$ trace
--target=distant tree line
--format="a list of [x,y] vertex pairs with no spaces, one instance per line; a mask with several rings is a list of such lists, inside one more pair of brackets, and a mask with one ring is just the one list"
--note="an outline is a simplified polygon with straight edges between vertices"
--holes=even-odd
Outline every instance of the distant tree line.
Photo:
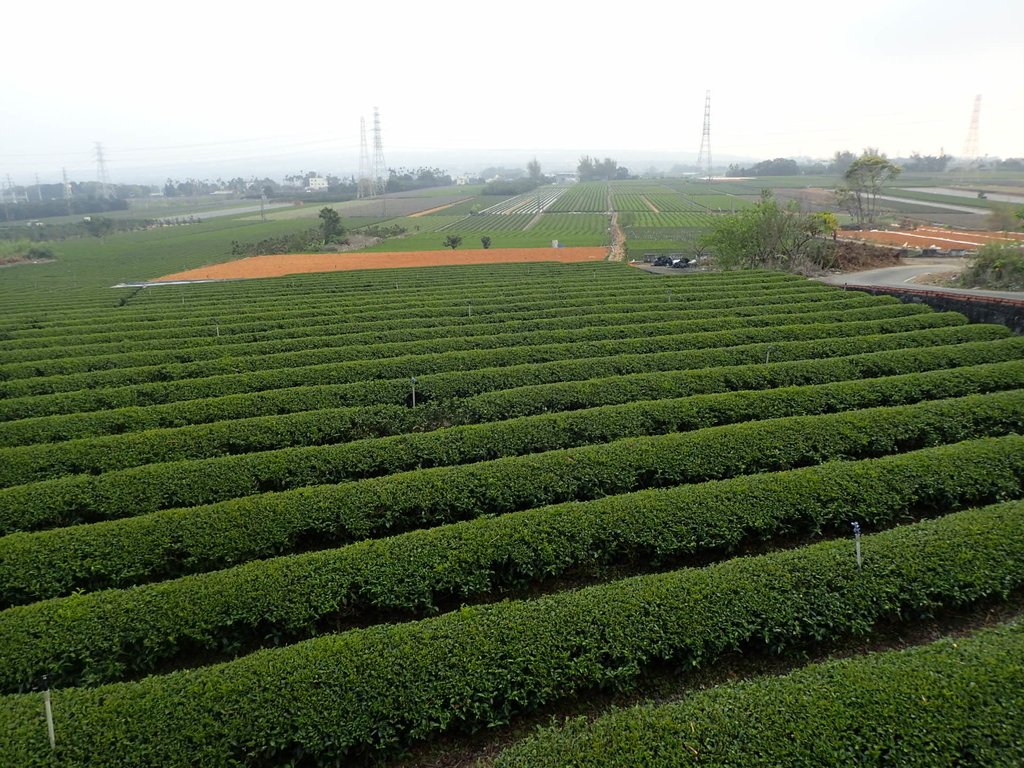
[[38,219],[61,216],[100,213],[124,210],[128,208],[128,200],[108,198],[73,198],[69,201],[62,199],[53,199],[40,202],[19,202],[15,204],[7,203],[3,206],[5,220],[10,221],[16,219]]
[[386,192],[397,192],[432,187],[453,185],[453,181],[450,175],[443,169],[431,167],[421,167],[413,169],[400,168],[396,169],[389,169],[389,175],[386,186]]
[[540,186],[541,182],[525,176],[524,178],[492,181],[485,184],[481,192],[484,195],[496,195],[509,196],[527,193]]
[[[92,235],[97,225],[87,222],[83,220],[60,224],[45,222],[26,226],[24,223],[7,226],[0,226],[0,241],[27,239],[34,242],[57,241]],[[102,219],[111,222],[109,230],[104,234],[141,230],[157,225],[155,221],[146,219],[133,219],[97,217],[93,215],[89,219],[94,220]]]
[[786,176],[799,175],[801,170],[797,162],[793,159],[781,158],[763,161],[749,167],[743,167],[731,163],[725,175],[730,177],[761,176]]
[[[831,160],[802,163],[790,158],[777,158],[760,162],[750,166],[730,164],[725,174],[730,177],[794,176],[799,175],[845,175],[859,156],[847,150],[835,151]],[[910,157],[897,160],[901,168],[907,172],[928,173],[943,173],[956,167],[958,158],[944,153],[937,155],[924,155],[915,151]],[[1010,158],[1004,159],[986,158],[978,161],[979,168],[997,170],[1024,170],[1024,158]],[[675,166],[667,175],[676,176],[701,170],[691,166]]]
[[623,166],[619,166],[615,160],[607,157],[601,160],[585,155],[580,157],[577,168],[577,174],[580,181],[593,181],[631,178],[629,169]]

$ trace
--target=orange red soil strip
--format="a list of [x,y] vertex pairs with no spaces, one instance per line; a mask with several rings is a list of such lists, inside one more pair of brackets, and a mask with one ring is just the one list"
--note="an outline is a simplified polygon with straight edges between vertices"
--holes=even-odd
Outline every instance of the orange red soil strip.
[[291,274],[369,269],[525,262],[560,262],[567,263],[605,260],[608,254],[607,247],[575,247],[571,248],[520,248],[401,252],[377,252],[322,254],[292,254],[257,256],[190,270],[160,277],[156,281],[277,277]]
[[961,247],[972,247],[989,243],[1001,243],[1024,242],[1024,236],[1020,236],[1016,233],[994,232],[975,232],[955,231],[942,229],[920,228],[913,231],[901,231],[867,230],[845,232],[844,236],[897,246],[934,247],[942,249]]
[[472,198],[465,198],[460,200],[433,208],[417,212],[409,215],[408,218],[417,218],[441,211],[471,199]]

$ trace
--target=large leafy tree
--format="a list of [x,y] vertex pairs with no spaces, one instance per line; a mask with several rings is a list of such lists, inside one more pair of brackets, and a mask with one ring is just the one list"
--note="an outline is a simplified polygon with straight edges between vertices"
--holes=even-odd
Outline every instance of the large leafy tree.
[[319,214],[321,234],[324,244],[335,242],[345,234],[345,230],[342,225],[340,215],[335,209],[329,207],[325,207],[320,210]]
[[701,244],[712,252],[718,265],[724,269],[755,268],[784,269],[800,269],[809,262],[820,266],[826,254],[831,252],[830,243],[825,242],[824,237],[836,227],[835,217],[829,213],[803,214],[794,202],[785,207],[780,205],[770,190],[764,189],[759,202],[752,208],[732,215],[716,217],[711,229],[701,240]]
[[862,155],[852,162],[843,175],[843,183],[836,191],[837,202],[853,216],[861,228],[875,223],[877,216],[877,202],[884,185],[897,177],[902,169],[888,160],[885,155],[873,149],[866,149]]

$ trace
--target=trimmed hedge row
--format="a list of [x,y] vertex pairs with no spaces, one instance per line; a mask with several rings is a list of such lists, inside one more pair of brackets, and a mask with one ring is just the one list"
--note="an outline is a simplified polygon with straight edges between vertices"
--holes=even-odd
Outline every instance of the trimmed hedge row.
[[0,538],[0,605],[20,604],[77,590],[129,585],[224,567],[305,547],[343,543],[492,514],[499,514],[565,501],[591,499],[630,491],[797,467],[841,458],[868,458],[979,437],[1002,435],[1024,429],[1024,391],[1017,391],[820,416],[789,417],[609,443],[460,466],[428,469],[332,486],[319,486],[238,499],[206,506],[156,512],[141,516],[31,533],[14,533]]
[[254,562],[238,567],[125,590],[107,590],[11,608],[0,613],[0,691],[28,690],[45,673],[55,686],[94,684],[150,673],[172,660],[178,665],[192,655],[242,647],[256,636],[278,645],[315,632],[336,619],[360,614],[433,612],[450,597],[462,600],[530,584],[575,570],[612,563],[672,564],[690,555],[729,552],[749,541],[836,528],[858,519],[867,529],[889,527],[908,516],[1019,497],[1024,489],[1024,436],[977,440],[860,462],[834,462],[809,468],[575,502],[406,533],[387,539],[364,541],[333,550]]
[[[420,320],[410,328],[409,320],[356,323],[347,320],[340,326],[337,318],[306,323],[292,330],[294,335],[279,339],[268,339],[266,334],[249,335],[244,340],[237,337],[194,337],[187,341],[178,339],[167,342],[167,347],[133,351],[120,348],[105,354],[89,354],[75,349],[59,348],[64,356],[45,359],[32,359],[0,365],[0,380],[59,375],[132,367],[192,363],[230,356],[234,357],[292,352],[317,347],[416,341],[451,336],[485,336],[499,332],[504,334],[653,322],[660,320],[709,319],[803,312],[812,308],[851,309],[890,304],[872,301],[875,297],[858,293],[815,293],[805,295],[793,294],[764,297],[755,302],[749,299],[689,301],[683,309],[661,298],[659,304],[609,307],[600,303],[600,296],[593,307],[581,307],[571,314],[557,317],[542,316],[535,319],[518,319],[487,316],[474,322],[470,316],[433,321],[427,324]],[[67,356],[68,352],[77,352],[75,357]]]
[[713,348],[762,342],[769,343],[916,330],[966,324],[966,318],[957,312],[937,313],[928,312],[890,319],[814,324],[802,324],[656,337],[544,345],[434,354],[411,355],[381,360],[362,360],[193,379],[15,398],[0,401],[0,421],[44,415],[189,400],[197,398],[320,383],[341,383],[426,375],[436,373],[531,363],[550,362],[609,355],[615,356]]
[[0,448],[0,488],[71,474],[98,474],[145,464],[216,457],[307,445],[322,445],[433,429],[442,424],[466,424],[651,399],[660,399],[733,390],[805,385],[983,364],[1024,358],[1024,337],[1013,336],[999,341],[873,353],[849,357],[631,375],[508,389],[457,400],[427,402],[426,407],[378,406],[331,408],[273,416],[266,416],[74,440],[56,444]]
[[146,514],[162,509],[195,506],[264,493],[338,483],[418,469],[465,464],[636,437],[688,431],[737,422],[848,411],[884,405],[892,406],[987,392],[1024,389],[1024,359],[1007,362],[881,378],[765,390],[752,390],[605,406],[569,412],[545,414],[332,445],[282,449],[235,456],[147,465],[98,475],[77,475],[0,489],[0,534]]
[[[766,357],[776,361],[803,361],[890,350],[909,350],[955,344],[979,343],[1014,338],[1008,329],[1000,325],[964,324],[930,329],[805,341],[750,344],[714,349],[590,358],[451,372],[420,377],[417,384],[417,403],[440,401],[512,388],[566,382],[578,383],[589,379],[635,373],[763,364]],[[349,406],[403,403],[409,396],[409,380],[404,378],[335,385],[306,386],[177,402],[164,405],[123,407],[103,411],[35,417],[0,424],[0,445],[23,445],[159,428],[203,424],[220,420]]]
[[[81,343],[94,343],[100,340],[118,341],[128,334],[137,340],[166,337],[167,333],[187,335],[197,329],[209,333],[210,318],[229,304],[232,309],[221,333],[232,335],[238,331],[255,332],[300,323],[307,317],[322,317],[325,312],[332,311],[340,318],[371,322],[380,320],[382,308],[391,320],[459,316],[466,307],[466,299],[474,296],[463,288],[446,287],[441,291],[430,292],[426,299],[401,290],[367,298],[364,292],[356,305],[330,298],[311,307],[305,301],[299,308],[291,301],[286,308],[268,312],[264,307],[247,308],[243,300],[234,295],[221,306],[197,317],[189,308],[171,305],[163,312],[109,324],[101,331],[96,330],[97,317],[107,312],[93,312],[78,322],[59,325],[36,325],[7,331],[8,340],[0,341],[0,349],[39,348],[58,346],[63,339],[72,334]],[[592,306],[599,292],[590,280],[565,283],[555,288],[534,286],[521,293],[513,287],[477,302],[476,315],[509,315],[509,303],[506,296],[516,299],[514,312],[556,309],[569,314],[573,308]],[[702,284],[693,280],[685,287],[679,286],[673,294],[674,300],[683,301],[690,297],[705,298],[709,295],[746,298],[783,291],[834,293],[840,289],[804,280],[783,281],[752,278],[742,281]],[[622,302],[631,291],[637,303],[652,303],[667,300],[667,296],[650,283],[628,286],[617,279],[608,281],[607,295]]]
[[288,352],[249,353],[241,357],[227,356],[195,362],[135,367],[124,366],[110,369],[0,381],[0,398],[14,398],[94,388],[118,387],[156,382],[180,381],[215,376],[366,360],[376,360],[425,354],[442,355],[447,353],[627,339],[645,335],[662,337],[698,333],[784,326],[799,322],[813,324],[887,319],[931,313],[931,309],[922,304],[902,304],[822,310],[821,305],[800,305],[800,311],[738,317],[710,317],[691,319],[657,319],[646,323],[633,321],[625,325],[605,325],[472,336],[449,330],[434,338],[373,343],[373,335],[354,338],[343,337],[321,337],[311,342],[312,347]]
[[483,393],[445,403],[444,418],[456,421],[464,420],[483,421],[512,418],[547,411],[564,411],[643,399],[676,397],[688,394],[709,394],[715,392],[818,384],[1024,359],[1024,337],[1010,336],[998,340],[939,346],[927,346],[836,357],[684,370],[670,370],[652,374],[644,373],[571,382],[526,386]]
[[607,768],[678,768],[682,766],[767,768],[825,766],[963,766],[1015,768],[1024,762],[1024,622],[1019,621],[965,638],[945,639],[922,647],[812,665],[780,678],[767,677],[697,692],[676,703],[616,710],[591,723],[582,717],[544,731],[502,752],[493,763],[494,768],[581,768],[586,765]]
[[297,760],[322,765],[350,762],[446,731],[498,725],[556,699],[585,695],[590,689],[631,687],[646,668],[658,662],[701,668],[731,649],[767,648],[778,653],[838,637],[868,634],[875,623],[1003,596],[1024,585],[1024,503],[1017,502],[967,512],[863,537],[864,568],[858,569],[849,540],[731,561],[706,568],[640,577],[528,601],[468,608],[431,619],[399,625],[380,625],[259,652],[226,664],[98,687],[53,691],[53,710],[59,714],[56,756],[49,750],[40,694],[14,694],[0,698],[0,717],[8,726],[0,737],[0,763],[22,766],[66,765],[175,766],[275,765]]

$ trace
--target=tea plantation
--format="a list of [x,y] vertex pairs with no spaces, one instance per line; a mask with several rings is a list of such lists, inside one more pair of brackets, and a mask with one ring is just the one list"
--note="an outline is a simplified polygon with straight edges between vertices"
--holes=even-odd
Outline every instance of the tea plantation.
[[[693,274],[667,280],[620,264],[472,266],[354,272],[196,285],[33,293],[26,281],[4,292],[0,348],[0,766],[317,766],[385,763],[449,737],[525,722],[539,712],[570,713],[597,693],[644,690],[653,671],[711,669],[727,654],[786,659],[797,669],[810,650],[947,615],[1014,604],[1024,588],[1024,342],[1004,328],[778,273]],[[1012,622],[969,638],[804,667],[785,677],[744,681],[532,736],[497,758],[497,765],[1018,765],[1024,762],[1024,675],[1021,626]],[[46,688],[55,727],[51,749],[44,704]]]

